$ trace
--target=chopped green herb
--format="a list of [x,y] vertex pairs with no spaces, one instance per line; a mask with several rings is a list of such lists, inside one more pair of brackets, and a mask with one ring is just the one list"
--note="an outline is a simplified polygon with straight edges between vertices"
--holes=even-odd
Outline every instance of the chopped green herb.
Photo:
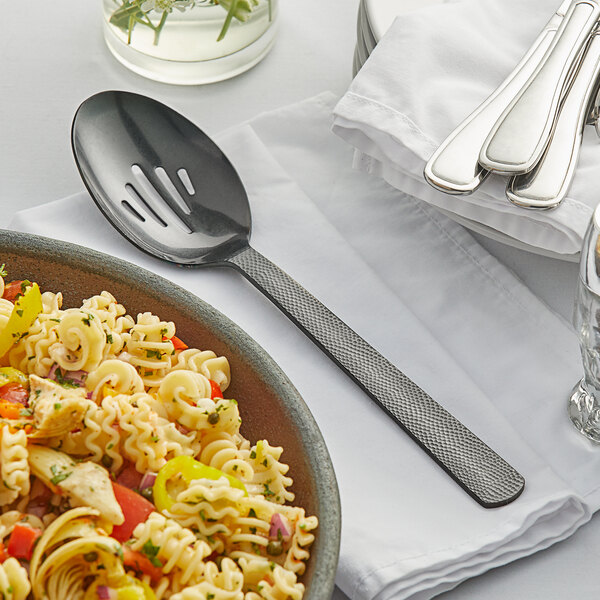
[[52,465],[50,469],[54,476],[49,480],[52,484],[56,485],[68,478],[72,473],[71,471],[66,471],[66,467],[62,467],[62,473],[57,465]]
[[76,388],[80,387],[78,383],[68,378],[66,373],[64,373],[61,369],[57,367],[55,371],[55,378],[57,382],[63,387],[68,388]]
[[142,548],[142,553],[146,555],[149,559],[153,566],[162,567],[162,562],[158,559],[157,555],[160,550],[160,546],[156,546],[152,544],[151,540],[148,540]]
[[19,414],[24,417],[31,416],[32,416],[33,413],[31,409],[27,408],[22,408],[24,409],[21,409]]
[[106,333],[106,342],[109,344],[113,344],[113,338],[112,334]]
[[144,352],[146,352],[146,357],[149,358],[155,358],[159,360],[163,357],[163,353],[158,350],[154,349],[148,349]]
[[55,404],[54,402],[54,410],[56,410],[57,411],[61,409],[62,405],[60,402],[56,402]]
[[3,278],[7,277],[8,274],[5,268],[5,263],[3,263],[0,267],[0,277],[4,277]]
[[23,310],[21,309],[16,309],[16,312],[19,317],[22,317],[23,315]]

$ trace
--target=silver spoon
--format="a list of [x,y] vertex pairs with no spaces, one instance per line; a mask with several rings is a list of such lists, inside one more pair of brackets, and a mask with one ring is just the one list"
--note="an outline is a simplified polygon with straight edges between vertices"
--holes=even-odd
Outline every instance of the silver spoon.
[[162,259],[183,265],[209,265],[234,267],[271,300],[327,354],[425,450],[461,486],[485,508],[506,505],[520,495],[525,484],[521,475],[294,280],[249,245],[251,217],[246,191],[234,168],[216,144],[192,123],[170,108],[147,97],[126,92],[108,91],[92,96],[79,107],[72,125],[72,148],[82,179],[100,210],[120,233],[143,251]]

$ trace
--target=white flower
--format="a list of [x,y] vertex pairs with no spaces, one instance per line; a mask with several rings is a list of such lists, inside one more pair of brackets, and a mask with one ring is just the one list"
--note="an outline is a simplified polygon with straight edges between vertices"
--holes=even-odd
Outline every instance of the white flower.
[[147,12],[154,10],[158,12],[172,12],[173,8],[176,8],[182,12],[188,8],[194,6],[196,0],[145,0],[141,6],[142,11]]

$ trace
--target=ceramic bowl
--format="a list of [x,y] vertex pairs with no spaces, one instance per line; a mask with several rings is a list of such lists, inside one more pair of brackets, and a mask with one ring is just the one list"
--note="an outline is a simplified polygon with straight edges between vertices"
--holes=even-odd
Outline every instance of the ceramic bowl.
[[63,307],[79,306],[81,300],[107,289],[134,316],[140,312],[150,311],[165,320],[174,322],[179,336],[191,347],[211,350],[228,358],[231,365],[232,381],[226,395],[239,401],[243,434],[252,442],[264,438],[273,445],[284,446],[282,460],[290,466],[289,474],[295,481],[290,489],[296,494],[295,503],[319,518],[319,525],[305,574],[300,579],[306,585],[305,600],[329,600],[333,591],[340,539],[340,507],[337,485],[329,454],[315,420],[294,386],[270,356],[247,334],[230,320],[202,300],[163,278],[130,263],[83,247],[34,235],[0,230],[0,264],[5,263],[9,279],[27,279],[38,282],[40,289],[64,293]]

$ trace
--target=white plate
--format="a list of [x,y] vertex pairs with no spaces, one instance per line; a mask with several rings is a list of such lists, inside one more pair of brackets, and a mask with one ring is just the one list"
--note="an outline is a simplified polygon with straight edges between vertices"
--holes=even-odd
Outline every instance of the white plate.
[[409,12],[431,5],[444,3],[444,0],[362,0],[364,7],[368,24],[376,40],[380,40],[397,16]]

